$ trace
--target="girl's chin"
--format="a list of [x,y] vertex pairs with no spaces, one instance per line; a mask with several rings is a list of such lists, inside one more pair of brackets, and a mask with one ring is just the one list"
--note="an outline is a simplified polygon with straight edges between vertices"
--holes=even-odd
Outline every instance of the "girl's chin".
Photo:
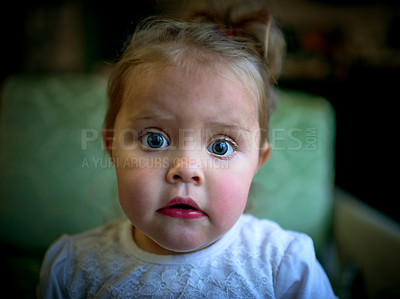
[[172,236],[164,235],[158,239],[157,237],[151,238],[136,228],[134,228],[133,235],[134,235],[134,239],[139,248],[150,253],[162,255],[171,255],[192,253],[205,248],[209,246],[217,240],[209,240],[199,241],[200,238],[195,236],[185,236],[184,234],[179,236]]

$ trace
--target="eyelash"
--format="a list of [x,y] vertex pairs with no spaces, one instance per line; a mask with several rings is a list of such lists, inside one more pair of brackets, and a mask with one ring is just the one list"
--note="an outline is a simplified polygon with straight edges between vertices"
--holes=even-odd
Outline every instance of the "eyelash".
[[[207,147],[207,150],[214,156],[220,159],[228,159],[235,155],[239,148],[239,147],[236,142],[235,142],[230,138],[226,136],[218,136],[212,140]],[[211,150],[214,144],[215,145],[215,143],[221,141],[228,143],[231,148],[231,152],[229,155],[225,156],[224,155],[225,153],[222,155],[217,154],[212,152]]]
[[[144,150],[151,151],[161,150],[167,148],[170,144],[170,142],[168,136],[164,133],[158,130],[153,129],[151,130],[145,130],[139,134],[138,139],[140,143]],[[163,138],[163,142],[161,146],[159,147],[151,147],[149,143],[149,140],[145,140],[146,137],[150,137],[152,135],[157,135]]]
[[[239,148],[238,144],[230,137],[224,135],[220,135],[213,138],[206,148],[209,153],[215,157],[222,159],[228,159],[235,155]],[[165,133],[160,130],[156,129],[147,129],[139,134],[138,139],[143,149],[149,151],[153,151],[162,150],[170,146],[170,139]],[[225,152],[221,155],[217,154],[212,151],[212,147],[219,141],[222,141],[228,144],[232,148],[228,150],[232,152],[228,155],[224,157]],[[164,140],[163,139],[163,144],[159,147],[151,147],[149,144],[149,140],[146,141],[145,138],[152,135],[157,135],[161,136]]]

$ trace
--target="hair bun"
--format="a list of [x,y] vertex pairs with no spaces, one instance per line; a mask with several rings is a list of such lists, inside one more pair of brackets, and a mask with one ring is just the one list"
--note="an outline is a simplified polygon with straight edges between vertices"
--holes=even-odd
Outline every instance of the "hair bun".
[[236,40],[251,44],[254,48],[264,59],[269,69],[271,83],[275,83],[280,74],[282,67],[285,48],[285,42],[282,34],[266,6],[264,1],[250,0],[226,1],[210,0],[206,1],[206,7],[192,11],[189,17],[192,20],[200,22],[213,23],[217,25],[223,34]]

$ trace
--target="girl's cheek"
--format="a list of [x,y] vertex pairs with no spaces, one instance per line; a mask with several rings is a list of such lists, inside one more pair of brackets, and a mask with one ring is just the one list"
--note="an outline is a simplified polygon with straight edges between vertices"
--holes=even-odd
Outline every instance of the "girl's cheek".
[[[214,202],[216,210],[226,215],[242,213],[246,204],[251,181],[250,179],[242,179],[244,178],[239,176],[231,177],[227,176],[226,179],[219,180],[218,189],[214,195],[215,200]],[[210,205],[214,204],[211,200]]]
[[152,178],[144,171],[130,173],[126,171],[118,177],[118,186],[119,200],[122,208],[130,220],[135,222],[136,220],[147,216],[148,212],[154,210],[155,201],[151,199],[156,199],[158,194],[157,187],[151,184]]

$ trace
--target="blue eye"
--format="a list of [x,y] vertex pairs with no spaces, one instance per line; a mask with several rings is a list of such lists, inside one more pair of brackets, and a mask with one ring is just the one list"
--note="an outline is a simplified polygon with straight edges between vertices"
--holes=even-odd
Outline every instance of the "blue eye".
[[148,133],[150,134],[146,134],[143,139],[143,144],[147,147],[153,149],[163,148],[169,145],[167,140],[162,134],[158,133]]
[[216,155],[225,157],[231,155],[234,151],[234,149],[230,142],[223,140],[218,140],[211,143],[207,150]]

